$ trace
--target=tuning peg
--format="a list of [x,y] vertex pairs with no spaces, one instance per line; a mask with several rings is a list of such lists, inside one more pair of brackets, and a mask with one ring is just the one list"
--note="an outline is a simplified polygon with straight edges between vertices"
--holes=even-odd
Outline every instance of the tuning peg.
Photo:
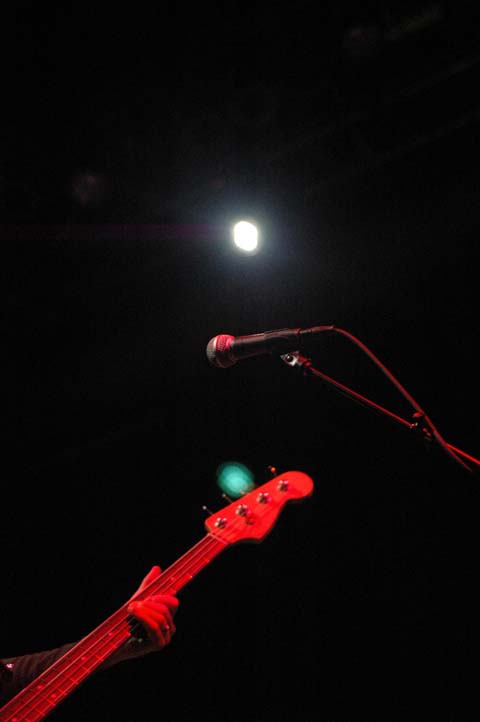
[[270,474],[271,474],[272,478],[276,476],[277,472],[277,471],[276,467],[270,465],[267,467]]
[[202,508],[202,510],[206,513],[211,516],[213,515],[213,512],[205,505],[203,505]]
[[222,493],[222,498],[224,499],[229,503],[233,503],[234,500],[227,495],[226,493]]

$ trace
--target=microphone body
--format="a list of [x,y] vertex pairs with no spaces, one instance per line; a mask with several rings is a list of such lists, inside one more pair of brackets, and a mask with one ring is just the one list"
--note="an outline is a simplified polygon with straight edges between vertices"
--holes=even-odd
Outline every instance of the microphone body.
[[220,334],[210,340],[206,349],[206,354],[210,363],[219,368],[228,368],[240,360],[258,355],[274,353],[280,355],[299,350],[301,338],[322,331],[332,330],[334,326],[319,326],[306,329],[296,328],[292,329],[286,328],[255,334],[235,337],[227,334]]

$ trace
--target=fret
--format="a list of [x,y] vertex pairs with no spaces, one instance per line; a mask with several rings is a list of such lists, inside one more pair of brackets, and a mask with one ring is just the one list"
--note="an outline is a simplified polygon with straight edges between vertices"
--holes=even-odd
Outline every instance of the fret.
[[[283,505],[292,499],[299,499],[312,494],[314,482],[303,472],[293,471],[276,478],[244,496],[240,505],[236,501],[207,520],[205,525],[209,533],[167,569],[147,587],[131,599],[144,599],[154,593],[167,593],[176,594],[183,588],[222,551],[230,545],[243,540],[261,541],[273,526]],[[80,641],[0,709],[0,722],[39,722],[131,637],[128,622],[128,602]]]

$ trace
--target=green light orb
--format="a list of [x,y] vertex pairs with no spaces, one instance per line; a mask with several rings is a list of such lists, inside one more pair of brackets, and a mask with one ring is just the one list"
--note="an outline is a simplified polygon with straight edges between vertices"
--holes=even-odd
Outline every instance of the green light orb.
[[217,483],[221,490],[228,496],[232,498],[238,498],[251,491],[254,487],[254,475],[244,464],[234,461],[228,461],[221,464],[217,469]]

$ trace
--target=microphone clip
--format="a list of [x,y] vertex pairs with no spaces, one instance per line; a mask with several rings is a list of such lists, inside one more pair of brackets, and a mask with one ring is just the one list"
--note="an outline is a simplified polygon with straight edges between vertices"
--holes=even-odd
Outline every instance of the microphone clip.
[[297,351],[280,355],[281,360],[287,365],[293,368],[305,369],[303,370],[306,371],[311,367],[311,359],[303,356]]

